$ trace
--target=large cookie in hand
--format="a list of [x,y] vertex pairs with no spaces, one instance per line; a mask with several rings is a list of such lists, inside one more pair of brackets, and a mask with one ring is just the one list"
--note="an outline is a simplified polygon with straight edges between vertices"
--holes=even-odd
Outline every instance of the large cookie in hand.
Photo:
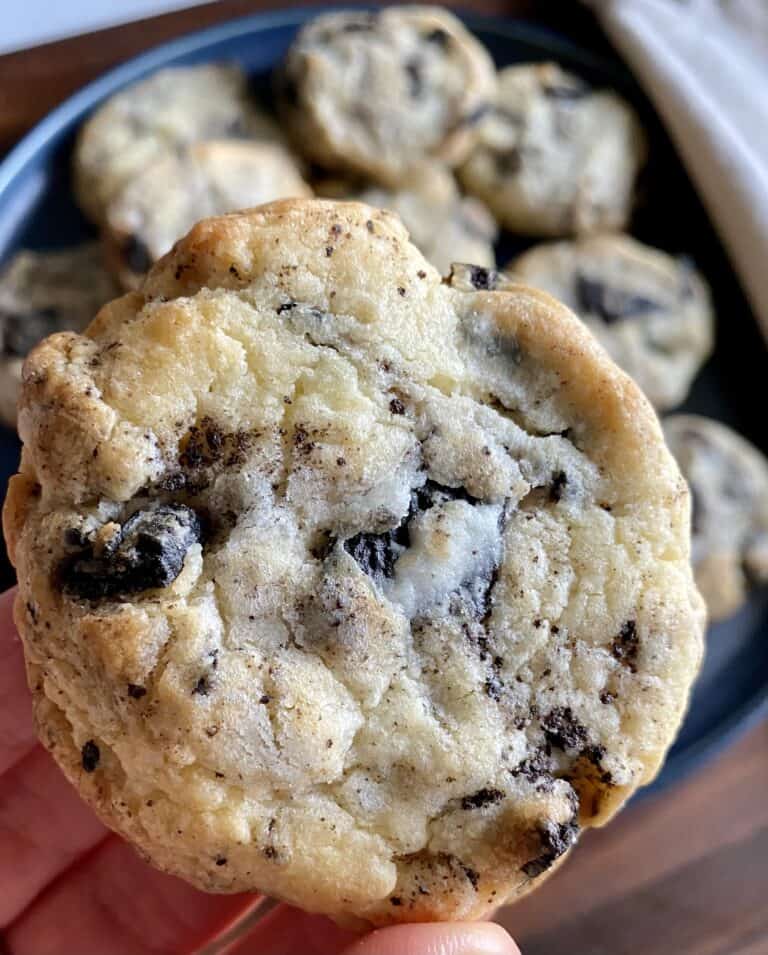
[[479,917],[534,887],[576,841],[581,829],[606,822],[637,787],[654,778],[680,722],[702,651],[702,607],[689,566],[689,497],[649,403],[571,313],[548,296],[519,285],[496,291],[494,272],[457,266],[445,282],[416,250],[396,217],[361,204],[291,199],[202,222],[153,268],[141,289],[105,307],[84,335],[58,334],[35,349],[26,366],[19,425],[26,449],[5,508],[5,529],[20,586],[17,609],[42,740],[85,798],[153,863],[211,891],[261,891],[354,924]]

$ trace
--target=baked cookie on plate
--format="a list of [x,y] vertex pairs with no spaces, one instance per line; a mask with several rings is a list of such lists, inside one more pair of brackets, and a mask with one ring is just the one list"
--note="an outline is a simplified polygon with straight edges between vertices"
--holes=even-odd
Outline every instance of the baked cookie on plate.
[[346,11],[319,16],[303,28],[289,50],[278,80],[279,103],[296,147],[310,159],[328,168],[346,168],[394,186],[400,183],[413,165],[432,159],[454,166],[464,159],[476,140],[479,120],[496,93],[496,74],[490,55],[453,15],[441,8],[425,6],[393,6],[377,12]]
[[75,192],[82,209],[97,224],[102,224],[107,204],[133,177],[158,159],[201,140],[250,138],[280,140],[280,134],[276,124],[253,104],[248,91],[247,77],[239,67],[227,64],[206,64],[195,66],[166,68],[110,97],[83,125],[78,136],[73,159]]
[[21,587],[16,606],[42,740],[98,814],[158,866],[211,891],[257,890],[353,925],[478,917],[533,888],[572,847],[582,829],[607,822],[636,788],[654,778],[679,725],[702,653],[703,608],[689,568],[689,495],[648,401],[564,305],[523,285],[494,292],[493,274],[477,267],[455,268],[448,282],[415,250],[397,216],[357,203],[289,199],[200,223],[153,267],[141,288],[104,308],[84,334],[59,333],[36,350],[27,363],[19,423],[25,452],[4,509],[5,531]]
[[496,105],[481,122],[479,142],[458,172],[466,189],[484,201],[502,224],[513,232],[542,236],[568,236],[623,229],[630,218],[636,174],[646,158],[646,141],[639,122],[631,106],[613,91],[592,89],[580,78],[561,69],[555,62],[510,66],[499,72]]
[[730,616],[745,602],[751,585],[768,583],[768,461],[761,451],[722,422],[695,415],[673,415],[664,420],[664,430],[670,448],[675,456],[690,487],[692,499],[692,553],[697,584],[706,601],[711,619],[716,620]]
[[608,235],[537,245],[509,264],[506,269],[527,283],[546,290],[568,305],[582,318],[620,366],[634,378],[658,410],[670,409],[683,402],[697,373],[710,354],[714,343],[714,318],[708,286],[688,259],[669,255],[625,235]]
[[225,141],[199,143],[160,158],[137,174],[109,203],[106,210],[105,233],[108,261],[124,288],[136,288],[151,265],[200,219],[261,204],[272,199],[310,196],[313,192],[304,181],[292,155],[278,143]]

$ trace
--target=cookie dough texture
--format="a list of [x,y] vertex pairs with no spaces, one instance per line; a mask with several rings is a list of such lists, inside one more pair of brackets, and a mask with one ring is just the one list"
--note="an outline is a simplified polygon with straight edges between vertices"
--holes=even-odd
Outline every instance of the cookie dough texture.
[[302,29],[288,53],[278,85],[282,112],[297,148],[312,160],[324,166],[346,168],[396,186],[414,165],[429,159],[455,165],[463,160],[475,142],[480,118],[496,92],[495,68],[489,54],[452,14],[436,7],[394,7],[375,12],[349,11],[319,16]]
[[93,319],[101,306],[116,295],[116,287],[104,266],[98,243],[85,243],[77,246],[42,252],[25,250],[17,254],[0,269],[0,421],[11,427],[16,427],[16,406],[21,383],[21,374],[24,357],[43,338],[50,334],[67,329],[80,331]]
[[280,133],[273,121],[255,107],[250,98],[245,73],[238,67],[226,64],[207,65],[163,69],[111,96],[85,123],[80,132],[74,154],[74,184],[79,204],[94,222],[102,224],[108,203],[134,176],[159,159],[202,140],[253,138],[278,141]]
[[135,288],[141,281],[148,268],[200,219],[255,206],[274,199],[292,197],[307,197],[312,194],[291,154],[278,143],[256,142],[215,141],[196,144],[187,149],[166,155],[137,174],[109,204],[106,215],[106,238],[110,262],[125,289]]
[[664,428],[668,443],[690,485],[692,500],[692,553],[697,584],[706,601],[710,616],[714,621],[730,616],[746,601],[751,584],[768,584],[768,460],[758,449],[723,423],[697,415],[675,415],[665,419]]
[[689,496],[648,403],[573,315],[551,298],[520,285],[494,292],[494,272],[459,266],[445,283],[410,243],[397,217],[360,204],[294,199],[202,222],[153,268],[142,288],[105,307],[84,335],[60,334],[36,349],[26,367],[20,426],[26,449],[4,510],[5,530],[20,585],[17,610],[42,739],[85,798],[155,864],[211,891],[260,890],[351,924],[477,917],[530,889],[568,851],[582,828],[605,823],[637,786],[653,778],[679,724],[701,655],[702,610],[689,565]]
[[581,317],[619,365],[637,382],[655,406],[662,411],[683,403],[694,378],[712,350],[714,342],[714,317],[707,284],[687,259],[675,257],[645,245],[626,235],[608,235],[538,245],[507,266],[507,270],[529,284],[545,290],[569,306]]
[[479,200],[461,195],[452,174],[440,166],[428,165],[412,172],[396,191],[373,185],[362,185],[341,181],[327,181],[320,184],[319,193],[335,198],[356,199],[367,204],[392,211],[399,215],[410,235],[411,240],[423,254],[443,275],[447,275],[453,262],[469,263],[491,268],[496,264],[493,245],[498,233],[497,224],[487,208]]
[[511,66],[499,72],[496,104],[481,124],[479,142],[459,172],[465,188],[485,202],[504,226],[517,233],[553,237],[586,234],[625,228],[630,216],[635,178],[646,154],[645,136],[631,106],[612,91],[591,89],[584,81],[551,63]]

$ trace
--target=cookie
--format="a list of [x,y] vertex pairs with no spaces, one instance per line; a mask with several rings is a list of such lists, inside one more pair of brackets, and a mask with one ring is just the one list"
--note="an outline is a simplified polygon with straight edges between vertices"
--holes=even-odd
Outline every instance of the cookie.
[[202,140],[253,138],[278,141],[280,133],[273,121],[256,109],[249,96],[246,76],[239,67],[223,64],[207,64],[164,69],[112,96],[89,118],[80,130],[74,154],[74,183],[78,201],[85,213],[96,223],[102,224],[107,204],[134,176],[159,159]]
[[21,371],[24,358],[39,341],[48,335],[65,329],[82,330],[92,319],[100,307],[117,293],[116,287],[103,265],[101,252],[97,243],[86,243],[78,246],[43,252],[25,250],[15,255],[0,271],[0,420],[11,428],[16,427],[16,407],[21,381]]
[[199,220],[208,216],[244,209],[277,198],[311,196],[311,189],[303,180],[293,157],[279,143],[215,141],[201,143],[161,158],[136,175],[107,206],[106,229],[108,257],[117,276],[125,288],[136,288],[151,265]]
[[712,350],[714,342],[714,317],[707,284],[688,259],[675,257],[645,245],[626,235],[610,235],[538,245],[525,253],[506,267],[522,280],[547,291],[571,307],[586,323],[620,366],[635,379],[654,405],[661,410],[672,408],[684,402],[694,378]]
[[447,274],[453,262],[471,263],[492,268],[495,264],[494,244],[499,228],[488,210],[478,199],[461,196],[451,173],[439,166],[429,165],[412,173],[396,191],[373,185],[356,185],[339,181],[320,183],[319,194],[335,198],[356,199],[370,205],[392,211],[399,215],[410,235],[411,240],[428,260],[443,274]]
[[751,584],[768,584],[768,461],[761,451],[722,422],[695,415],[674,415],[664,419],[664,430],[669,445],[690,487],[692,502],[692,553],[697,584],[706,602],[711,620],[718,620],[730,616],[746,601]]
[[630,218],[635,177],[646,155],[645,136],[632,108],[618,95],[608,90],[594,90],[583,81],[552,63],[511,66],[499,72],[499,89],[495,107],[481,123],[480,141],[460,170],[460,177],[466,189],[484,201],[503,225],[515,232],[540,236],[568,236],[623,229]]
[[567,853],[583,828],[605,823],[638,786],[653,778],[678,727],[702,650],[702,608],[689,565],[688,493],[648,402],[575,317],[549,296],[520,285],[496,292],[494,272],[457,266],[446,282],[411,244],[397,217],[361,204],[292,199],[202,222],[151,270],[142,288],[102,310],[85,335],[55,335],[33,353],[26,367],[20,426],[26,450],[3,513],[20,589],[16,610],[43,742],[98,814],[158,866],[211,891],[257,890],[349,924],[476,918],[532,888]]
[[454,166],[465,158],[476,139],[479,120],[495,94],[495,69],[488,53],[451,13],[437,7],[387,7],[379,12],[348,11],[320,16],[303,28],[289,50],[277,84],[281,110],[296,147],[310,159],[329,168],[343,167],[394,186],[400,183],[413,165],[432,159]]

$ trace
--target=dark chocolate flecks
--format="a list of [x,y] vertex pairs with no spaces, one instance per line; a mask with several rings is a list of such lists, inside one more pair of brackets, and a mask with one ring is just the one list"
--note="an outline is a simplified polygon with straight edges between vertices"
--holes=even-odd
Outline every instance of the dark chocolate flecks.
[[442,49],[446,49],[451,44],[451,37],[443,28],[436,28],[424,33],[423,36],[426,41],[433,44]]
[[498,173],[502,176],[512,176],[516,175],[521,171],[523,163],[521,150],[516,147],[494,153],[494,162]]
[[81,759],[82,767],[86,773],[90,773],[94,772],[100,761],[100,750],[95,741],[91,739],[84,744],[81,751]]
[[531,782],[534,782],[542,778],[551,778],[552,768],[552,759],[546,748],[542,747],[536,751],[533,755],[525,759],[513,769],[511,770],[511,774],[516,777],[520,776]]
[[571,707],[556,707],[542,718],[542,728],[547,741],[552,745],[565,751],[576,752],[582,752],[588,744],[588,733],[585,727],[577,720],[572,711]]
[[460,864],[463,872],[475,891],[477,891],[479,880],[479,874],[476,870],[462,862]]
[[562,497],[568,481],[566,473],[561,470],[553,474],[549,492],[550,500],[555,503],[559,502]]
[[192,689],[192,695],[208,696],[211,689],[211,681],[209,675],[203,673],[197,680]]
[[396,415],[405,415],[405,406],[399,398],[395,397],[389,401],[389,407],[391,414]]
[[463,798],[461,802],[461,808],[468,811],[483,808],[487,806],[496,804],[503,800],[505,795],[503,791],[492,788],[482,788],[476,792]]
[[422,70],[423,65],[419,59],[415,57],[405,62],[404,67],[405,72],[408,79],[408,87],[411,98],[416,99],[420,98],[423,93],[424,87],[424,82]]
[[531,878],[535,878],[544,872],[577,841],[579,833],[578,824],[574,821],[564,824],[548,821],[539,827],[539,833],[542,851],[540,855],[523,865],[520,869]]
[[493,672],[486,680],[484,684],[484,691],[488,697],[496,702],[500,701],[503,693],[504,685],[497,673]]
[[623,624],[621,630],[614,639],[611,646],[611,651],[614,657],[632,672],[636,672],[636,664],[639,647],[639,639],[635,620],[629,620]]
[[633,294],[624,290],[609,286],[599,280],[590,278],[580,272],[576,278],[576,288],[577,306],[582,312],[594,315],[609,325],[621,320],[643,316],[661,309],[660,303],[640,295]]
[[144,686],[131,683],[129,683],[127,689],[129,697],[133,699],[140,699],[147,694],[147,690]]
[[190,427],[179,455],[179,463],[182,468],[194,471],[217,464],[222,464],[228,467],[242,463],[252,442],[252,435],[243,431],[227,433],[210,417],[204,416],[197,425]]
[[60,564],[59,575],[65,593],[90,600],[134,594],[153,588],[166,587],[176,579],[181,572],[187,550],[201,539],[201,523],[193,509],[182,505],[159,505],[136,511],[122,526],[108,547],[97,557],[91,544],[87,543],[79,553],[71,554]]

